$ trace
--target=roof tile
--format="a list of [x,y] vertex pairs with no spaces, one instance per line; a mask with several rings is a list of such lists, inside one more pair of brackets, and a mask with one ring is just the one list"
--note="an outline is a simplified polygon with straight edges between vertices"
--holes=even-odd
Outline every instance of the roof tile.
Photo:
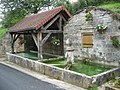
[[43,12],[29,16],[26,17],[22,20],[9,29],[11,33],[12,32],[17,32],[27,30],[31,30],[29,29],[33,30],[33,29],[37,30],[51,19],[61,11],[64,10],[68,16],[68,17],[72,17],[71,16],[70,14],[64,6],[59,6],[61,7],[58,7],[54,9]]

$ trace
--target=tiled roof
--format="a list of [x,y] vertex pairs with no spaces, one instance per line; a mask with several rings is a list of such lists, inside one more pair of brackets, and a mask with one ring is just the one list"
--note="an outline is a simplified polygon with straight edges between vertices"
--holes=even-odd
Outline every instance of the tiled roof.
[[70,14],[64,6],[59,6],[61,7],[58,7],[54,9],[43,12],[36,14],[26,17],[22,20],[9,29],[10,32],[16,32],[30,30],[37,30],[42,26],[45,24],[54,17],[61,11],[63,11],[61,10],[65,11],[68,17],[72,17],[71,16]]

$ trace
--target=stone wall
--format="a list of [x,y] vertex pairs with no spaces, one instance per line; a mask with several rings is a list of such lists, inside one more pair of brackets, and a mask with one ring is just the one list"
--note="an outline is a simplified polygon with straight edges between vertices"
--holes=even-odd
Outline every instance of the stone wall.
[[[88,58],[92,58],[90,59],[94,62],[105,64],[117,66],[119,66],[120,62],[120,46],[119,48],[115,48],[112,44],[110,37],[111,36],[117,36],[117,37],[120,42],[120,31],[119,27],[120,25],[120,21],[116,19],[113,18],[113,14],[111,14],[111,12],[105,10],[99,9],[96,9],[91,11],[92,15],[93,13],[93,21],[91,22],[85,20],[85,15],[86,15],[85,11],[80,12],[80,13],[73,16],[65,26],[64,29],[64,43],[69,38],[71,39],[73,48],[75,49],[74,52],[75,57],[79,59]],[[93,32],[94,37],[93,40],[93,48],[83,48],[82,45],[82,33],[84,33],[85,32]],[[98,25],[98,24],[102,24],[108,27],[105,33],[104,34],[100,34],[94,27]],[[63,46],[66,48],[66,45]]]
[[41,62],[35,61],[19,56],[18,56],[14,54],[7,53],[7,56],[8,60],[23,67],[36,71],[42,74],[47,75],[53,78],[67,82],[72,84],[75,85],[85,88],[87,88],[91,85],[92,79],[91,77],[86,75],[77,73],[72,71],[59,68],[51,65],[45,64]]
[[[1,38],[0,43],[0,56],[4,56],[6,53],[7,52],[11,52],[11,37],[9,33],[8,32]],[[24,43],[23,45],[19,45],[17,40],[14,45],[15,49],[14,47],[15,51],[16,52],[24,51]]]
[[11,51],[10,40],[10,36],[7,32],[4,36],[4,37],[1,38],[0,43],[0,56],[7,54],[5,53]]
[[67,82],[72,84],[78,86],[85,88],[88,88],[94,85],[97,85],[98,86],[102,84],[115,77],[115,76],[119,76],[120,74],[120,70],[119,68],[115,68],[102,73],[97,75],[92,76],[88,76],[84,74],[82,74],[72,71],[63,69],[50,65],[40,62],[31,60],[20,56],[18,56],[14,54],[7,53],[7,56],[8,60],[23,67],[36,71],[45,75],[47,75],[53,78]]

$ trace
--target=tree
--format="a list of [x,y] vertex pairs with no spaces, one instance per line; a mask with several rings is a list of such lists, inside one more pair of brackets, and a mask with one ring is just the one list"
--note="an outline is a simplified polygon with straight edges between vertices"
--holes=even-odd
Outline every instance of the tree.
[[54,0],[53,6],[57,7],[60,6],[64,5],[71,14],[74,14],[75,12],[74,8],[70,2],[68,1],[70,0]]
[[4,12],[4,17],[2,19],[2,25],[7,28],[11,27],[12,26],[18,22],[25,17],[26,13],[25,15],[25,11],[22,10],[18,8],[19,9],[16,9],[12,11]]
[[0,6],[1,4],[3,11],[1,12],[5,15],[4,16],[2,19],[2,24],[3,26],[8,28],[14,25],[15,24],[27,15],[34,13],[39,13],[37,12],[41,10],[41,7],[45,6],[49,6],[50,2],[50,0],[1,0],[0,2]]

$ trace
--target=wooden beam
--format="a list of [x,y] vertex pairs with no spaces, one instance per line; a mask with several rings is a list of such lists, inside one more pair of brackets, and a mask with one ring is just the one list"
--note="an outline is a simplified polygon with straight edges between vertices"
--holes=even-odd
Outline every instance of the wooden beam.
[[44,31],[40,31],[43,33],[62,33],[64,31],[58,30],[48,30]]
[[67,21],[62,14],[61,16],[65,23]]
[[15,42],[17,40],[20,35],[20,34],[16,35],[15,34],[14,41]]
[[60,31],[60,29],[59,22],[56,22],[57,25]]
[[14,51],[14,44],[16,40],[17,40],[20,35],[21,34],[16,35],[18,34],[11,34],[11,47],[12,53],[16,53]]
[[43,30],[45,30],[53,24],[60,16],[61,15],[57,15],[55,18],[44,27]]
[[50,36],[52,33],[48,33],[44,39],[42,40],[42,44],[44,44]]
[[35,34],[32,34],[33,39],[38,49],[38,45],[37,38],[35,35]]
[[38,59],[41,60],[43,59],[42,52],[42,33],[40,31],[37,35],[38,45]]
[[62,15],[60,13],[59,24],[59,30],[62,30]]
[[12,33],[11,36],[11,49],[12,51],[10,52],[14,53],[14,41],[13,43],[14,37]]

